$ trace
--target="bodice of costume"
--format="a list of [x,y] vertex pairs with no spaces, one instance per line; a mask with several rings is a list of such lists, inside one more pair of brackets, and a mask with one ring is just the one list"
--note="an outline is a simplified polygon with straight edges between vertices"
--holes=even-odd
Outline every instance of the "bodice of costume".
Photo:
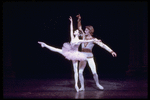
[[82,49],[88,49],[92,51],[93,46],[94,48],[94,43],[92,42],[88,42],[90,43],[85,43],[82,45]]
[[[82,51],[85,55],[86,53],[87,58],[89,58],[93,57],[93,55],[92,50],[95,44],[93,43],[95,42],[88,42],[86,43],[82,43]],[[87,39],[82,39],[85,40],[90,40],[86,38]],[[90,39],[91,39],[91,38],[90,37]]]
[[[95,44],[93,43],[95,42],[88,42],[86,43],[82,43],[82,51],[85,52],[87,51],[88,53],[89,51],[92,52],[92,50]],[[85,40],[94,39],[92,38],[88,38],[90,39],[86,38],[85,39]]]
[[71,47],[71,50],[75,51],[79,51],[78,50],[80,43],[70,43]]

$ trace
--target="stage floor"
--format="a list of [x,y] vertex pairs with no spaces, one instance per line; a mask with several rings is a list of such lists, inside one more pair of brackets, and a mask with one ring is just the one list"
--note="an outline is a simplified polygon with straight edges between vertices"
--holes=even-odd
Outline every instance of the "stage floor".
[[32,98],[36,99],[40,98],[53,99],[51,98],[58,99],[92,99],[111,98],[148,98],[148,84],[147,79],[120,79],[101,79],[99,80],[101,85],[104,87],[104,90],[100,90],[97,88],[93,79],[85,79],[85,91],[77,92],[75,91],[74,84],[74,80],[72,79],[4,79],[3,82],[3,97],[4,99],[9,98]]

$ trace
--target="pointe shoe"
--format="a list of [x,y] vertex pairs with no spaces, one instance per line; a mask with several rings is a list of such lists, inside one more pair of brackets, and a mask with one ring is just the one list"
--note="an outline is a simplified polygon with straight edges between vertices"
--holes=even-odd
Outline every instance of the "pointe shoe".
[[41,46],[42,48],[45,47],[45,43],[41,42],[38,41],[38,42]]
[[79,92],[79,90],[78,86],[75,86],[76,91]]
[[44,45],[43,43],[41,46],[42,48],[46,46]]
[[82,87],[78,90],[80,91],[84,91],[85,90],[84,87]]
[[96,84],[97,87],[102,90],[105,88],[99,84]]

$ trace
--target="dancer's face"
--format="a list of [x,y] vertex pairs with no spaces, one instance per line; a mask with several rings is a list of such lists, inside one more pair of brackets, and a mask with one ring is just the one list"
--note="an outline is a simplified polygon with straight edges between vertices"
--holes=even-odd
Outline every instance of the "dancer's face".
[[79,35],[79,30],[75,30],[77,31],[74,31],[74,35]]
[[85,35],[89,35],[90,33],[89,29],[87,28],[85,28]]

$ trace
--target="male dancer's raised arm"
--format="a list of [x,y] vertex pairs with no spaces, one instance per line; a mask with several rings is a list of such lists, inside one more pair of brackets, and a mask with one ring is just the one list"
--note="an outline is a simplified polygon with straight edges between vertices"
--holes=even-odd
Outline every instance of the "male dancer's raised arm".
[[72,41],[74,39],[73,30],[73,21],[71,15],[69,19],[70,21],[70,35]]
[[78,21],[78,28],[84,35],[84,32],[82,28],[81,22],[81,18],[80,14],[76,16],[78,18],[77,23]]
[[[81,21],[81,17],[79,13],[76,17],[78,18],[77,22],[78,22],[77,26],[78,24],[78,29],[82,34],[81,35],[83,40],[85,40],[85,34],[82,28]],[[82,42],[81,47],[84,47],[84,44]]]

